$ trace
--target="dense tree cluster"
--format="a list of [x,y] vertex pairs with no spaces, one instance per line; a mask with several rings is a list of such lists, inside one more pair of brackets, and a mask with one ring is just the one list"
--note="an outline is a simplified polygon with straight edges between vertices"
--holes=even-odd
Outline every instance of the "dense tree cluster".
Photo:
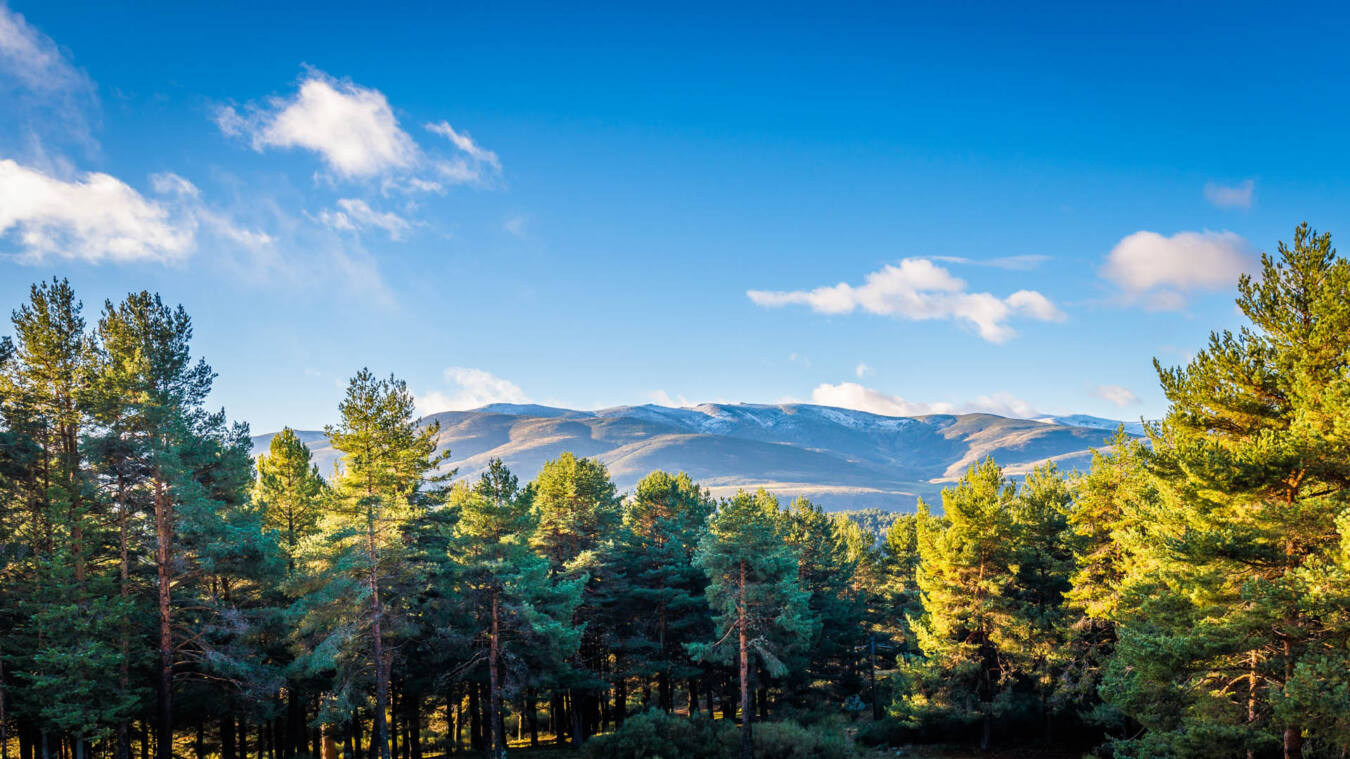
[[786,504],[764,491],[716,499],[686,475],[652,472],[629,493],[619,493],[602,462],[563,454],[524,484],[498,460],[476,478],[457,478],[402,381],[363,370],[352,379],[326,438],[343,457],[333,473],[319,473],[301,436],[287,428],[252,462],[247,430],[205,406],[214,372],[190,354],[190,319],[148,292],[105,305],[92,326],[65,281],[38,284],[13,315],[13,337],[0,344],[0,752],[26,759],[170,757],[408,759],[465,751],[504,755],[508,744],[581,743],[619,729],[609,749],[640,743],[647,734],[727,744],[723,719],[742,725],[735,739],[741,757],[752,757],[757,720],[777,742],[820,720],[866,720],[866,741],[1064,742],[1119,757],[1344,756],[1350,743],[1350,266],[1305,225],[1238,288],[1249,328],[1217,334],[1186,367],[1158,369],[1171,408],[1142,441],[1121,434],[1080,473],[1047,464],[1015,476],[986,459],[943,491],[940,512],[921,503],[915,514],[832,516],[803,498]]

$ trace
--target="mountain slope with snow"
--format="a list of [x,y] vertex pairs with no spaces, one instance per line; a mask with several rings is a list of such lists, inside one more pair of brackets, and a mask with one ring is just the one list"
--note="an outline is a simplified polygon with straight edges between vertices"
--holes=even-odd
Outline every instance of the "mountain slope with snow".
[[[477,476],[492,458],[500,457],[524,479],[533,476],[544,462],[567,451],[604,460],[621,490],[629,489],[651,470],[685,471],[721,496],[742,488],[766,487],[784,496],[805,495],[831,508],[911,509],[919,496],[938,506],[940,490],[974,463],[989,455],[1016,476],[1049,459],[1066,468],[1086,466],[1092,449],[1107,445],[1119,423],[1090,417],[1013,419],[990,414],[934,415],[919,417],[888,417],[855,410],[807,404],[706,404],[685,408],[644,405],[582,411],[533,405],[497,404],[470,411],[443,412],[424,419],[441,423],[437,444],[452,451],[451,465],[462,476]],[[302,432],[324,474],[330,474],[339,457],[320,433]],[[272,435],[254,437],[255,454],[264,450]]]

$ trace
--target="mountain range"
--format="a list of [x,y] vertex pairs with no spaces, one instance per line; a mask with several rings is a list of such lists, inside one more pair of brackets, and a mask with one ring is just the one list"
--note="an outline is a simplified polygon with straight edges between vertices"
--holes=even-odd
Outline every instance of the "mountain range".
[[[919,496],[939,507],[941,488],[957,479],[969,465],[991,455],[1011,475],[1023,475],[1040,462],[1055,460],[1063,468],[1084,467],[1094,448],[1105,448],[1121,423],[1129,434],[1142,435],[1142,425],[1080,415],[1018,419],[983,413],[894,417],[841,408],[806,404],[714,404],[680,408],[644,404],[586,411],[537,405],[495,404],[472,410],[443,412],[423,418],[422,423],[439,422],[438,446],[453,452],[449,464],[461,476],[476,477],[493,457],[499,457],[524,480],[533,477],[544,462],[568,451],[605,462],[620,490],[627,490],[652,470],[684,471],[719,496],[762,486],[784,497],[804,495],[830,509],[877,508],[909,511]],[[297,431],[325,476],[331,474],[340,458],[321,431]],[[254,455],[266,451],[272,433],[253,437]]]

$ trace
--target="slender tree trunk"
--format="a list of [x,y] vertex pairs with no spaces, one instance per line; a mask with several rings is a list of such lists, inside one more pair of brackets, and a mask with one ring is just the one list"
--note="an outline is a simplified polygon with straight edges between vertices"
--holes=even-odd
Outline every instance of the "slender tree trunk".
[[421,698],[408,698],[408,717],[404,722],[408,727],[408,740],[403,741],[409,748],[408,759],[423,759],[421,752]]
[[390,703],[389,711],[390,715],[390,722],[387,728],[389,735],[390,752],[393,759],[401,759],[399,737],[399,724],[401,719],[400,708],[399,692],[391,688],[389,699]]
[[[1302,735],[1301,728],[1296,725],[1287,725],[1283,732],[1283,753],[1284,759],[1302,759]],[[1289,682],[1293,674],[1293,664],[1292,645],[1290,639],[1284,638],[1283,646],[1285,669],[1285,683]]]
[[499,594],[494,588],[491,599],[491,623],[489,657],[489,716],[492,732],[492,752],[494,757],[505,756],[505,743],[501,724],[498,662],[499,658]]
[[391,759],[391,754],[386,721],[386,711],[388,704],[389,691],[388,672],[383,643],[382,626],[382,616],[376,560],[376,551],[374,517],[373,509],[370,516],[368,548],[370,566],[369,573],[369,585],[371,592],[371,604],[374,664],[376,669],[376,699],[372,740],[377,744],[380,759]]
[[477,751],[483,750],[483,730],[479,695],[480,683],[471,683],[469,689],[469,701],[468,705],[470,724],[470,748]]
[[154,484],[154,501],[157,547],[156,552],[159,624],[159,664],[158,683],[159,709],[157,731],[157,759],[173,759],[172,750],[173,717],[172,700],[173,660],[173,644],[171,606],[171,573],[173,525],[172,503],[162,480],[157,477]]
[[7,728],[8,724],[5,700],[5,685],[3,662],[2,654],[0,654],[0,759],[8,759],[8,741],[9,737]]
[[249,735],[247,718],[241,716],[239,720],[238,729],[238,744],[240,759],[249,759]]
[[626,711],[628,695],[627,683],[627,679],[623,677],[619,677],[615,683],[615,693],[614,716],[616,727],[622,726],[626,718]]
[[232,716],[226,716],[221,718],[219,728],[221,747],[221,759],[236,759],[236,727]]
[[580,746],[584,741],[584,728],[582,722],[582,713],[583,705],[580,701],[577,689],[571,689],[569,700],[571,723],[571,732],[572,742],[574,746]]
[[737,616],[739,657],[740,702],[741,716],[741,759],[752,759],[752,708],[750,696],[746,597],[746,572],[745,561],[741,560],[739,567],[739,582]]
[[358,713],[354,710],[352,714],[351,723],[352,737],[354,749],[354,755],[355,759],[359,759],[363,756],[362,737],[362,724]]
[[526,709],[525,713],[528,721],[528,726],[530,737],[530,744],[532,748],[538,748],[539,744],[538,731],[537,697],[533,688],[526,690]]

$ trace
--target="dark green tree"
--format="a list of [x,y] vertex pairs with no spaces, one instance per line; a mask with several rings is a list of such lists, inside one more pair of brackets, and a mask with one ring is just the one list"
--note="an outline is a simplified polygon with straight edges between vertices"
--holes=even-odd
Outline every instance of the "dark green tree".
[[751,759],[753,718],[751,670],[758,663],[772,677],[780,677],[788,672],[783,658],[810,640],[814,625],[809,609],[809,594],[801,589],[798,582],[799,558],[783,537],[777,499],[761,489],[756,495],[742,492],[719,505],[695,556],[695,564],[705,572],[709,581],[707,597],[714,614],[714,640],[690,645],[691,654],[702,659],[733,662],[738,668],[741,721],[741,759]]

